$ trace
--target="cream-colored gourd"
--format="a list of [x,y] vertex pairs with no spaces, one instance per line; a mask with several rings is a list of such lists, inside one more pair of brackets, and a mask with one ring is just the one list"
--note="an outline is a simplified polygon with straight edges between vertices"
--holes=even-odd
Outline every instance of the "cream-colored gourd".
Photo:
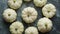
[[23,30],[24,32],[24,27],[22,23],[18,21],[15,22],[13,22],[10,26],[9,28],[11,33],[12,34],[22,34]]
[[36,27],[29,27],[25,30],[25,34],[38,34],[38,31]]
[[37,18],[38,13],[37,12],[33,7],[26,7],[28,8],[24,8],[24,10],[22,12],[22,16],[23,20],[27,23],[31,23],[34,22]]
[[44,16],[48,18],[52,18],[56,13],[56,9],[54,5],[52,4],[47,4],[42,8],[42,12]]
[[22,3],[22,0],[8,0],[8,4],[10,8],[11,7],[13,9],[19,9],[17,8],[21,7]]
[[47,0],[33,0],[33,1],[35,5],[35,6],[40,7],[44,6],[47,2]]
[[45,17],[40,19],[39,20],[37,24],[38,30],[43,33],[48,32],[51,30],[53,25],[51,20]]
[[3,15],[3,19],[4,17],[5,21],[11,23],[16,20],[17,16],[17,12],[16,14],[15,10],[11,9],[6,9],[5,11],[4,9]]

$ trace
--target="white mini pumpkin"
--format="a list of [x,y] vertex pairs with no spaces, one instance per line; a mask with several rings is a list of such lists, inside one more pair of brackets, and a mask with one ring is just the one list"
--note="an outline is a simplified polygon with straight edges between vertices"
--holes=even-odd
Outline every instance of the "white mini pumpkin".
[[38,34],[38,31],[36,27],[29,27],[25,30],[25,34]]
[[42,12],[44,16],[48,18],[52,18],[56,13],[56,9],[54,5],[52,4],[47,4],[42,8]]
[[19,9],[17,8],[21,7],[22,3],[22,0],[8,0],[8,4],[10,8],[11,7],[13,9]]
[[49,32],[52,28],[53,25],[51,20],[45,17],[40,19],[39,20],[37,24],[38,30],[43,33]]
[[31,23],[35,21],[37,18],[38,13],[37,12],[33,7],[26,7],[28,8],[24,8],[22,12],[22,16],[23,20],[27,23]]
[[23,30],[24,32],[24,27],[22,23],[18,21],[15,22],[13,22],[10,26],[9,28],[11,33],[12,34],[22,34]]
[[17,12],[16,14],[15,10],[11,9],[6,9],[5,11],[4,9],[3,15],[3,19],[4,17],[5,21],[11,23],[16,20],[17,16]]
[[44,6],[47,2],[47,0],[33,0],[33,1],[35,5],[35,6],[40,7]]

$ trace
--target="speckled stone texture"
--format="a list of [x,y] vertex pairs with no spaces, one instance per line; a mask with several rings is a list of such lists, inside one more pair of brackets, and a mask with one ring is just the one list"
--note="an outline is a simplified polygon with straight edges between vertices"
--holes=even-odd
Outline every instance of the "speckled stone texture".
[[[17,21],[19,21],[23,22],[23,23],[25,27],[25,29],[29,26],[35,26],[36,27],[38,19],[44,17],[42,14],[42,8],[39,8],[35,6],[33,2],[29,2],[27,3],[23,1],[23,3],[21,7],[22,8],[20,8],[16,10],[18,15],[17,18],[16,22]],[[49,32],[45,34],[60,34],[60,0],[48,0],[48,3],[51,3],[55,5],[57,10],[56,15],[52,18],[51,19],[53,23],[53,29]],[[27,25],[29,24],[25,23],[21,17],[21,12],[24,8],[29,7],[27,6],[34,7],[38,12],[38,17],[36,21],[34,21],[34,23]],[[4,10],[8,8],[9,8],[7,2],[9,0],[0,0],[0,34],[11,34],[9,30],[9,28],[10,24],[6,22],[4,21],[6,20],[4,20],[2,15]],[[39,34],[42,34],[40,31]],[[24,34],[24,33],[23,32],[23,34]]]

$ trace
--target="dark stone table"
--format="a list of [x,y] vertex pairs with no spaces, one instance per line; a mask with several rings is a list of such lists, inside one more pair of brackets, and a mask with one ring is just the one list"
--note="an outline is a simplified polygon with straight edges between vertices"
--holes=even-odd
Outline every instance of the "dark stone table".
[[[36,7],[32,1],[28,3],[23,1],[23,2],[22,6],[18,9],[16,11],[18,15],[16,21],[20,21],[23,22],[23,23],[25,27],[25,29],[29,26],[35,26],[36,27],[37,22],[40,18],[44,17],[42,14],[42,10],[41,12],[42,8],[40,8]],[[57,10],[56,15],[52,18],[51,19],[53,23],[53,29],[49,32],[44,34],[59,34],[60,34],[60,0],[48,0],[47,4],[48,3],[51,3],[55,5]],[[24,8],[28,7],[30,7],[28,6],[33,7],[38,11],[38,16],[37,20],[36,20],[31,24],[27,24],[23,21],[21,17],[21,13]],[[2,15],[5,9],[9,8],[7,2],[9,0],[0,0],[0,34],[11,34],[9,30],[9,26],[12,24],[5,22],[5,20],[4,20]],[[43,34],[44,33],[39,32],[39,34]],[[24,34],[24,32],[22,33]]]

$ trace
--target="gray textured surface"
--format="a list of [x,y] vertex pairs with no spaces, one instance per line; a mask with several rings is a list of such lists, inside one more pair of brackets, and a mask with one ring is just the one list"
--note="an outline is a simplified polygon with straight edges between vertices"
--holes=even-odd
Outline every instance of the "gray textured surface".
[[[35,26],[36,28],[36,24],[38,20],[38,19],[44,17],[42,14],[41,10],[42,9],[37,7],[32,3],[34,2],[28,2],[30,3],[23,2],[22,7],[21,5],[21,9],[20,7],[17,11],[16,9],[18,16],[17,17],[17,21],[19,21],[23,22],[23,23],[25,27],[25,29],[29,26]],[[45,34],[60,34],[60,0],[48,0],[48,3],[51,3],[55,5],[57,10],[56,15],[52,18],[51,19],[53,22],[53,29],[49,32]],[[34,23],[30,24],[29,25],[24,22],[21,17],[21,12],[25,7],[29,7],[28,6],[34,7],[38,12],[38,17],[36,21]],[[4,21],[3,17],[2,16],[3,11],[8,8],[7,1],[8,0],[0,0],[0,34],[10,34],[9,29],[10,24]],[[39,34],[43,34],[41,33],[39,32]],[[24,34],[24,33],[23,32],[23,34]]]

